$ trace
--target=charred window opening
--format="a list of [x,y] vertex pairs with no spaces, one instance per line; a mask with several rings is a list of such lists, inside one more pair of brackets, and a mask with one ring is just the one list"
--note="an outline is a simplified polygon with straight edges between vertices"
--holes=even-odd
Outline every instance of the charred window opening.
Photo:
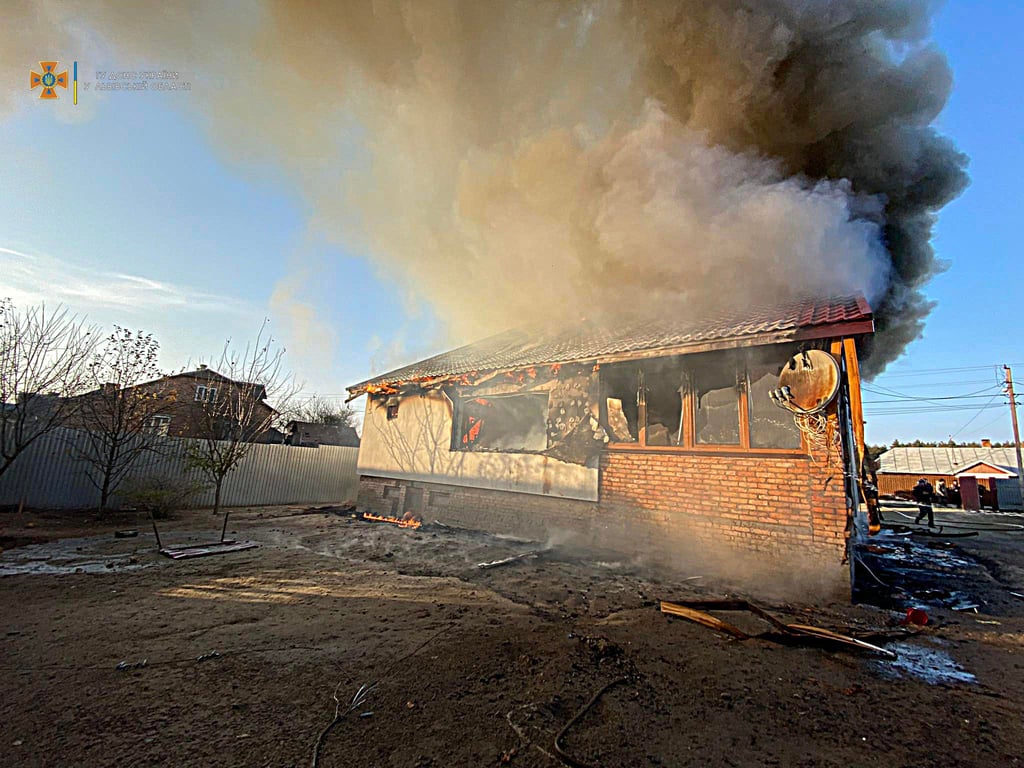
[[703,445],[740,445],[740,393],[737,384],[737,367],[735,362],[727,357],[710,355],[693,361],[691,374],[693,383],[695,433],[695,443]]
[[546,450],[547,443],[548,393],[526,393],[524,394],[467,397],[459,398],[455,438],[453,444],[454,450],[532,452]]
[[750,444],[752,448],[784,448],[799,449],[801,445],[801,435],[790,412],[778,407],[770,398],[769,391],[778,387],[779,375],[784,363],[777,364],[752,362],[748,369],[749,386],[748,399],[750,430]]
[[772,345],[766,348],[703,353],[610,364],[601,367],[601,380],[604,396],[601,415],[612,445],[634,444],[638,447],[662,448],[799,451],[803,445],[802,437],[788,413],[778,408],[767,394],[778,385],[778,374],[791,353],[790,349]]
[[399,412],[399,399],[396,397],[391,397],[386,402],[386,410],[387,420],[389,421],[397,419]]
[[628,443],[637,442],[639,438],[639,404],[640,366],[635,363],[621,363],[601,367],[601,372],[606,412],[605,421],[611,442]]
[[655,446],[678,446],[682,444],[683,436],[683,420],[684,370],[681,362],[677,357],[657,360],[645,361],[643,368],[644,398],[646,409],[646,445]]

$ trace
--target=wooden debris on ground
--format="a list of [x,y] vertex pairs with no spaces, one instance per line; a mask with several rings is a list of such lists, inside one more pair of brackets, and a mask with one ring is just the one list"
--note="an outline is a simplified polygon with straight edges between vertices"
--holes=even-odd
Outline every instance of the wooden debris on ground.
[[258,547],[258,543],[250,541],[229,541],[177,548],[172,547],[160,548],[160,553],[174,560],[186,559],[246,550]]
[[547,549],[531,551],[489,562],[482,562],[477,564],[477,569],[488,569],[516,562],[521,560],[535,558],[548,551]]
[[[751,639],[756,637],[784,642],[799,642],[814,641],[840,645],[868,651],[894,659],[898,656],[892,651],[856,638],[823,628],[799,624],[786,624],[754,604],[744,600],[703,600],[675,602],[660,601],[660,609],[662,613],[681,617],[698,624],[724,633],[741,640]],[[707,611],[743,611],[752,613],[772,625],[775,630],[752,635],[736,626],[712,615]]]

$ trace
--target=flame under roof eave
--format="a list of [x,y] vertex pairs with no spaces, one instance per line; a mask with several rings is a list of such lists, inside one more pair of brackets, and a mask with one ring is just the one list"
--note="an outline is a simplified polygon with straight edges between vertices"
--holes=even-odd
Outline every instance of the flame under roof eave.
[[[520,369],[531,366],[580,363],[603,364],[720,350],[742,348],[798,341],[805,341],[842,336],[862,336],[874,332],[874,320],[869,313],[865,318],[854,321],[790,328],[769,332],[688,342],[606,354],[578,356],[566,355],[553,359],[518,362],[513,366],[481,367],[449,372],[433,376],[390,377],[389,373],[346,387],[350,395],[345,402],[350,402],[367,393],[371,388],[394,389],[410,384],[429,385],[457,378],[471,373],[484,374]],[[397,369],[394,374],[404,369]]]

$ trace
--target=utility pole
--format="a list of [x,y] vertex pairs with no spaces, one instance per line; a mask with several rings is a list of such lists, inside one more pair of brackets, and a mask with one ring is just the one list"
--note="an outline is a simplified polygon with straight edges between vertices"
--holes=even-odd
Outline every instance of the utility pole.
[[1010,366],[1004,365],[1005,379],[1010,408],[1017,463],[1017,472],[1022,504],[1024,504],[1024,461],[1022,461],[1022,450],[1018,424],[1015,399],[1015,395],[1013,387],[1012,372]]

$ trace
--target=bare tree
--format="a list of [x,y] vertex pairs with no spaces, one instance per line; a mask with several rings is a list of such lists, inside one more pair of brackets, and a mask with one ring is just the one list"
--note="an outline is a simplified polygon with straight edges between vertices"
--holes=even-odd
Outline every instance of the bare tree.
[[106,509],[112,495],[137,461],[145,454],[162,447],[160,431],[153,418],[171,411],[175,396],[162,379],[157,364],[159,342],[151,335],[115,326],[115,331],[106,340],[89,365],[89,375],[94,389],[75,398],[73,423],[84,430],[85,438],[70,444],[71,453],[86,464],[86,475],[100,493],[100,510]]
[[[211,367],[229,380],[196,408],[194,431],[198,439],[189,447],[188,462],[190,467],[200,470],[214,487],[214,514],[219,512],[223,482],[249,452],[253,443],[264,438],[269,431],[279,424],[297,389],[292,376],[283,370],[284,348],[275,348],[273,337],[268,333],[266,320],[253,341],[240,352],[232,348],[230,340],[226,343],[217,365]],[[221,541],[226,535],[228,516],[225,512]],[[271,407],[267,402],[270,398],[277,407]]]
[[87,388],[88,366],[99,340],[97,331],[60,306],[53,312],[47,312],[45,305],[29,308],[21,313],[9,299],[0,301],[0,475],[7,471],[17,457],[40,437],[64,425],[68,418],[71,406],[70,398]]
[[308,399],[298,403],[293,407],[290,415],[293,420],[314,424],[320,424],[334,426],[345,426],[355,428],[357,424],[357,413],[352,407],[334,402],[315,394]]

